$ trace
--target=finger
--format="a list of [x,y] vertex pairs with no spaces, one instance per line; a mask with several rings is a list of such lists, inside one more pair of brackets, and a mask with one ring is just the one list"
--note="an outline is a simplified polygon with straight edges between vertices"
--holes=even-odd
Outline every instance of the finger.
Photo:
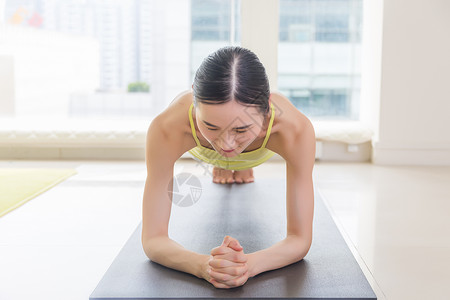
[[243,248],[236,239],[232,239],[230,243],[229,242],[229,247],[237,251],[239,251],[243,250]]
[[[231,284],[236,287],[239,286],[241,286],[247,282],[248,278],[248,271],[246,271],[243,275],[239,277],[232,280],[231,279]],[[227,282],[226,285],[230,285],[230,282]]]
[[211,266],[213,268],[217,269],[229,267],[240,267],[244,265],[244,263],[236,263],[226,259],[214,258],[213,259],[209,261],[209,266]]
[[221,246],[224,246],[229,247],[237,251],[241,251],[243,248],[236,239],[228,235],[226,236],[225,236]]
[[227,253],[233,252],[233,249],[230,248],[225,246],[220,246],[213,248],[210,253],[212,255],[223,255]]
[[217,268],[212,268],[209,270],[214,271],[214,274],[218,273],[225,274],[236,277],[236,276],[240,276],[246,272],[247,270],[248,272],[248,268],[247,264],[243,264],[245,265],[235,267]]
[[230,241],[231,241],[230,239],[231,237],[227,235],[228,236],[225,236],[221,246],[225,246],[228,247]]
[[216,282],[219,284],[224,285],[228,288],[231,288],[240,286],[244,284],[248,279],[248,272],[245,272],[242,276],[236,277],[230,279],[225,281],[221,281],[217,279],[214,277],[211,278],[211,280]]
[[232,252],[232,251],[241,252],[243,249],[243,247],[239,245],[238,241],[234,242],[235,241],[231,241],[228,247],[223,245],[213,248],[210,253],[212,255],[221,255]]
[[246,263],[247,261],[247,255],[242,252],[233,252],[235,251],[228,253],[220,255],[213,255],[213,259],[223,259],[231,261],[235,263]]
[[210,280],[210,284],[211,282],[214,286],[214,287],[218,288],[222,288],[227,289],[232,288],[226,285],[216,281],[217,280],[211,279]]
[[210,277],[217,281],[217,282],[222,283],[226,282],[238,276],[236,275],[232,275],[224,273],[218,272],[214,271],[216,270],[211,269],[209,272]]

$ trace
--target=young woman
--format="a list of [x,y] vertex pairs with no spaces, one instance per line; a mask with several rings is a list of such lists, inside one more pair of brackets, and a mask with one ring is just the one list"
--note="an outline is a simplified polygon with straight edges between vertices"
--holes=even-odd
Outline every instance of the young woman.
[[[282,94],[270,91],[268,79],[264,68],[256,55],[248,49],[230,46],[222,48],[208,56],[197,70],[192,89],[178,95],[167,108],[152,121],[147,132],[146,151],[147,176],[143,199],[142,245],[147,256],[153,261],[170,268],[189,273],[206,280],[218,288],[230,288],[243,285],[249,278],[266,271],[280,268],[301,260],[309,250],[312,240],[314,201],[312,173],[315,157],[315,134],[311,122]],[[199,254],[186,249],[168,237],[168,226],[172,204],[167,189],[172,190],[173,166],[177,159],[187,151],[197,159],[213,165],[213,181],[217,183],[246,183],[254,181],[252,168],[269,159],[276,152],[286,161],[286,197],[287,227],[286,238],[270,247],[253,253],[245,254],[238,241],[230,236],[225,237],[222,244],[212,250],[210,255]]]

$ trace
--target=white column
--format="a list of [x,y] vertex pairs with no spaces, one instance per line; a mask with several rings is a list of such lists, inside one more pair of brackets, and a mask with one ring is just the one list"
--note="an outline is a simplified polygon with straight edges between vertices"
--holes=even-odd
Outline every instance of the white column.
[[[371,120],[377,133],[374,142],[373,162],[377,164],[432,165],[450,165],[450,93],[449,89],[450,77],[450,35],[448,30],[450,26],[450,0],[398,0],[394,1],[378,0],[363,3],[376,8],[369,13],[374,15],[364,23],[371,28],[366,28],[364,35],[372,32],[372,36],[365,36],[364,41],[368,43],[365,47],[363,74],[363,101],[368,101],[364,115],[367,120]],[[370,43],[374,48],[367,50]],[[368,19],[368,13],[363,16]]]
[[270,87],[272,91],[277,90],[277,70],[279,30],[279,0],[241,0],[241,46],[254,52],[258,57],[264,66],[269,79]]
[[383,10],[383,0],[364,1],[363,8],[362,57],[361,62],[361,86],[360,109],[360,120],[371,128],[374,132],[373,140],[378,141],[379,130],[378,126],[379,122],[380,91],[381,83],[381,66],[382,44],[382,32]]
[[[189,68],[190,54],[189,50],[190,38],[190,1],[180,0],[170,0],[166,1],[151,1],[152,16],[151,21],[152,55],[152,73],[151,88],[152,102],[155,108],[155,115],[164,110],[175,97],[181,92],[189,89],[192,83],[189,82]],[[180,72],[180,70],[186,70],[186,72]]]

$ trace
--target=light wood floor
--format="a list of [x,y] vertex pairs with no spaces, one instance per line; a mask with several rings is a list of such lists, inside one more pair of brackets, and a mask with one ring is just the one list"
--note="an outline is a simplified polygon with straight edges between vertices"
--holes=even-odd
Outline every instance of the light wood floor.
[[[141,220],[142,197],[146,171],[145,162],[95,161],[0,161],[0,167],[73,167],[78,170],[78,174],[18,208],[0,219],[0,299],[87,299],[124,244]],[[314,182],[342,234],[376,293],[379,299],[450,299],[450,167],[396,167],[376,166],[371,164],[331,163],[317,162],[314,171]],[[255,180],[264,177],[285,177],[285,162],[267,162],[254,169]],[[211,169],[192,160],[180,159],[175,166],[175,174],[182,171],[192,172],[199,176],[210,176]]]

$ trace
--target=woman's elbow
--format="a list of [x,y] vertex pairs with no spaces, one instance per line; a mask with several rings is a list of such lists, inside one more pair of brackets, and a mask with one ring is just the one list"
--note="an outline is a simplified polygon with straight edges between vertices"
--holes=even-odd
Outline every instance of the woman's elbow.
[[158,246],[157,248],[158,242],[155,240],[159,238],[160,237],[154,237],[156,238],[145,239],[147,240],[142,240],[142,244],[143,250],[146,255],[149,259],[153,261],[157,261],[158,251]]

